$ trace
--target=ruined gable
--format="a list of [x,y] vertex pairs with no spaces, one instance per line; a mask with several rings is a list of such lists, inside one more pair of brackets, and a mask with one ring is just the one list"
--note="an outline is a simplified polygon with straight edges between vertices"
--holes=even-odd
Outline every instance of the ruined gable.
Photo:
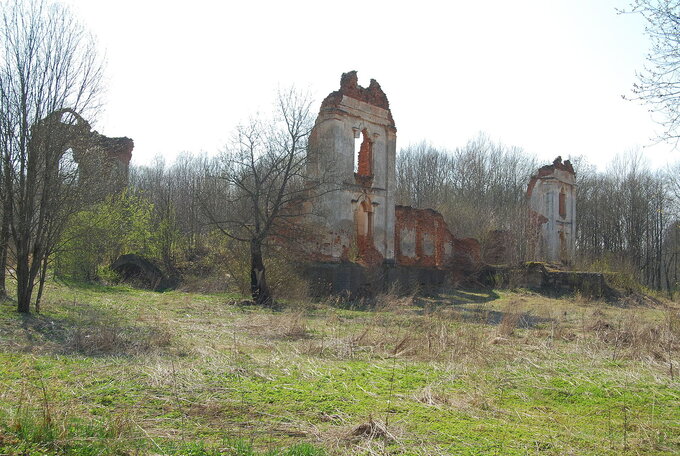
[[395,126],[389,106],[389,102],[385,94],[379,84],[375,79],[371,79],[368,89],[361,87],[358,83],[357,71],[352,71],[341,74],[340,90],[330,93],[324,100],[321,105],[321,110],[343,109],[343,106],[353,106],[361,110],[361,107],[346,99],[349,98],[360,101],[373,107],[380,108],[386,111],[386,116],[393,128]]

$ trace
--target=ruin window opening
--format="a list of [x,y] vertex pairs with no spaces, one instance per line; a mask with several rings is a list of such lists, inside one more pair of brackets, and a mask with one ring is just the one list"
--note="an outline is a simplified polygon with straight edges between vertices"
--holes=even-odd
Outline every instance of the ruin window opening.
[[68,179],[74,182],[78,182],[79,175],[78,174],[78,165],[74,157],[74,153],[73,148],[69,147],[70,148],[66,149],[60,158],[59,163],[59,174],[62,179]]
[[361,148],[362,140],[362,134],[358,132],[355,133],[354,146],[354,173],[358,173],[359,160],[359,156]]
[[364,128],[359,136],[355,138],[354,170],[354,172],[360,176],[372,176],[372,142],[369,138],[368,130]]
[[373,234],[373,209],[371,203],[367,201],[363,201],[357,209],[357,215],[356,219],[357,225],[357,234],[359,237],[363,237],[371,239]]
[[68,125],[78,125],[78,118],[71,112],[64,112],[60,117],[59,121],[63,124]]
[[566,194],[564,188],[562,188],[559,195],[559,213],[560,217],[564,219],[567,215],[566,204]]

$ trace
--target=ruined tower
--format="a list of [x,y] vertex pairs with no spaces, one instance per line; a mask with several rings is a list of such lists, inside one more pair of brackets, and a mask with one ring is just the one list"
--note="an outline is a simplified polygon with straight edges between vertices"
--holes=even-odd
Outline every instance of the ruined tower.
[[323,193],[315,204],[320,210],[326,232],[319,243],[317,251],[321,260],[333,262],[348,260],[370,265],[394,262],[395,216],[395,181],[396,129],[387,98],[377,81],[371,80],[367,88],[359,86],[356,71],[342,74],[339,90],[329,94],[323,102],[309,141],[309,177],[325,182],[326,188],[334,190]]
[[557,157],[552,164],[541,167],[535,175],[531,177],[527,192],[531,214],[537,228],[536,258],[545,261],[567,265],[572,263],[575,249],[576,217],[575,184],[575,172],[569,160],[562,162],[561,157]]

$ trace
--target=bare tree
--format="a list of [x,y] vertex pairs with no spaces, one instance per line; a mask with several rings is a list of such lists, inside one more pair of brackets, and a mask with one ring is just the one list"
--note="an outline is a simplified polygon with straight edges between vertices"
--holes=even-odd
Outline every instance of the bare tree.
[[638,82],[633,85],[634,99],[642,101],[648,105],[652,111],[658,113],[662,116],[659,120],[664,129],[659,139],[675,141],[676,146],[680,138],[680,0],[633,0],[627,12],[640,13],[646,21],[645,32],[651,41],[652,47],[647,59],[649,64],[638,75]]
[[89,116],[96,111],[102,86],[102,60],[98,57],[93,39],[66,7],[43,0],[15,1],[2,5],[0,35],[0,126],[3,166],[3,195],[9,212],[3,211],[3,217],[8,217],[13,257],[16,267],[18,312],[29,312],[36,279],[46,271],[46,261],[63,225],[67,200],[71,201],[77,180],[72,163],[68,164],[68,152],[74,135],[78,134],[79,117],[72,114],[79,113]]
[[216,176],[211,185],[212,191],[204,193],[203,205],[212,223],[228,237],[249,244],[251,262],[250,275],[252,298],[258,305],[273,305],[273,298],[267,284],[263,254],[263,247],[269,239],[275,236],[280,239],[296,230],[296,224],[308,210],[306,203],[315,193],[305,175],[306,170],[307,142],[313,124],[309,98],[292,90],[279,93],[274,120],[253,119],[247,124],[236,129],[234,139],[221,156]]
[[632,150],[617,157],[603,173],[583,164],[577,174],[579,218],[576,237],[577,254],[582,266],[625,273],[649,287],[673,293],[677,285],[679,275],[677,222],[678,218],[678,196],[675,192],[678,187],[677,168],[663,172],[650,170],[640,150]]
[[205,230],[209,223],[200,207],[199,193],[209,161],[214,161],[214,158],[209,158],[205,155],[192,155],[185,152],[177,157],[173,163],[167,165],[161,156],[156,157],[150,166],[138,166],[131,169],[130,186],[153,203],[154,215],[154,223],[157,227],[160,240],[160,260],[168,273],[177,273],[176,266],[182,259],[195,258],[197,253],[203,248],[202,244],[206,234]]

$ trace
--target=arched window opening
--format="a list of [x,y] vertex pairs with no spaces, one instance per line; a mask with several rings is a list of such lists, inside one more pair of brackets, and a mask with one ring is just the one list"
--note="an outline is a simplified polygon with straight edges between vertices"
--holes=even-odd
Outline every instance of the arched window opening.
[[353,162],[354,166],[354,170],[353,168],[354,173],[358,173],[359,161],[359,157],[361,148],[362,140],[362,134],[359,132],[357,132],[354,139],[354,158]]
[[68,111],[62,114],[59,120],[62,124],[69,125],[78,125],[79,121],[77,117],[72,112]]
[[564,219],[567,215],[566,202],[566,193],[564,189],[565,188],[562,188],[559,195],[559,213],[560,217]]
[[373,209],[372,204],[367,200],[363,200],[357,208],[356,220],[357,226],[357,235],[360,237],[372,238],[373,232]]
[[74,183],[78,181],[78,165],[74,157],[74,151],[70,146],[62,155],[59,161],[59,174],[62,179],[66,180],[70,183]]
[[367,129],[364,129],[359,136],[355,140],[354,172],[360,176],[372,176],[372,142],[370,141]]

